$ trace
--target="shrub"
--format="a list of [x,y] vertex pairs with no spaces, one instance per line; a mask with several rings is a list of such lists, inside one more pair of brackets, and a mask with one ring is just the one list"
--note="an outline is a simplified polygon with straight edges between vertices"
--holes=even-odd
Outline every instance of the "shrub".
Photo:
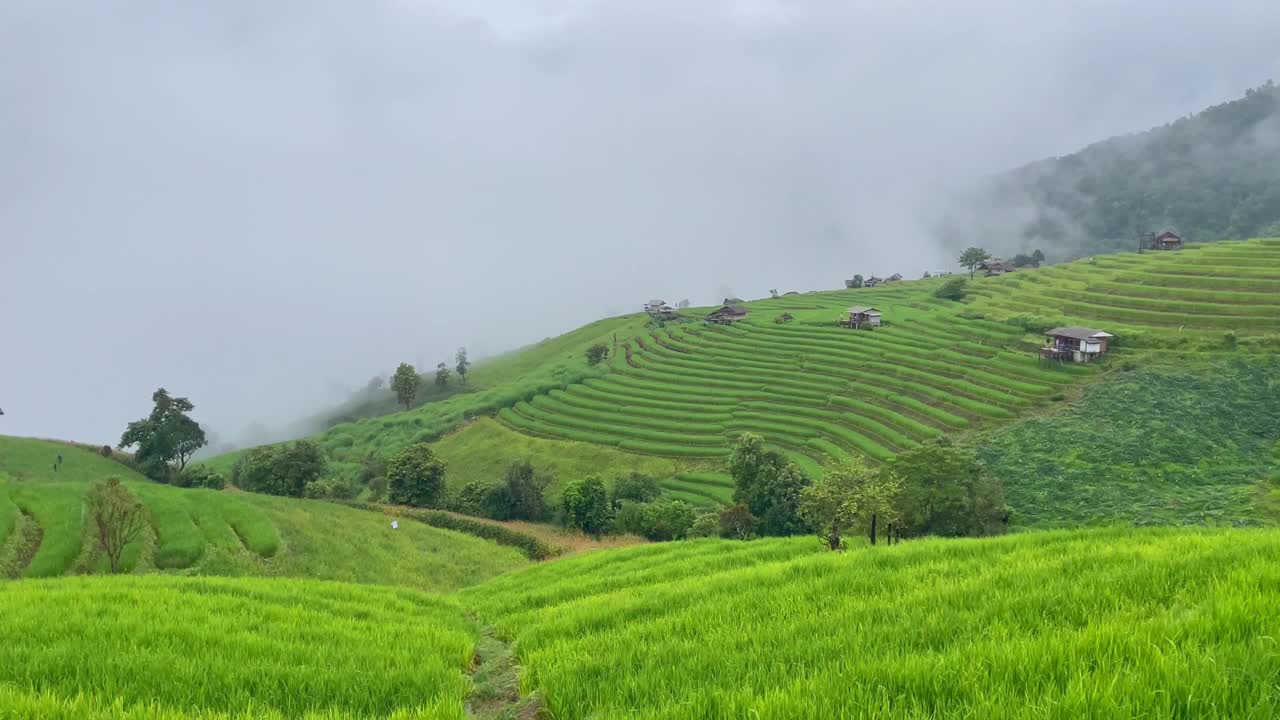
[[[465,533],[493,541],[499,544],[515,547],[533,560],[545,560],[556,556],[564,552],[563,548],[549,544],[532,535],[499,525],[479,520],[456,515],[440,510],[404,508],[391,508],[387,511],[395,516],[408,518],[431,526]],[[350,506],[373,510],[378,508],[363,503],[351,502]]]
[[755,536],[755,532],[758,521],[745,503],[740,502],[721,511],[718,518],[721,537],[742,540],[748,540]]
[[499,520],[540,520],[546,513],[544,491],[551,478],[536,473],[529,462],[518,462],[511,465],[500,482],[478,480],[466,484],[450,502],[451,509],[461,513]]
[[103,445],[100,452],[103,457],[111,458],[113,455],[113,451],[111,445]]
[[955,301],[962,301],[965,297],[965,293],[966,279],[962,277],[953,277],[937,288],[933,293],[934,297],[941,299]]
[[615,505],[624,501],[631,501],[639,503],[647,503],[656,500],[661,494],[661,489],[656,478],[642,473],[632,472],[615,480],[612,495]]
[[265,446],[251,450],[237,462],[233,469],[233,482],[243,489],[267,494],[302,497],[307,485],[320,479],[324,474],[327,467],[327,461],[320,446],[312,441],[302,440],[287,445]]
[[594,366],[606,359],[609,353],[608,347],[603,343],[596,343],[588,348],[585,352],[586,359],[589,365]]
[[1040,316],[1027,313],[1020,313],[1009,317],[1006,321],[1007,324],[1020,328],[1029,333],[1038,334],[1042,333],[1054,327],[1055,323],[1051,322]]
[[721,526],[719,514],[714,512],[705,512],[696,516],[686,535],[689,538],[693,538],[714,537],[719,535]]
[[580,530],[594,536],[599,536],[608,528],[610,521],[610,505],[606,488],[598,476],[590,477],[569,483],[564,489],[562,495],[563,522],[567,527]]
[[204,488],[220,490],[226,486],[226,479],[214,469],[201,465],[187,467],[175,475],[172,484],[177,487],[190,488]]
[[437,505],[444,486],[446,468],[444,462],[435,456],[430,447],[423,442],[408,447],[399,452],[388,464],[388,494],[390,502],[418,507],[432,507]]
[[655,502],[641,502],[623,501],[619,507],[613,525],[616,532],[637,534],[654,541],[665,541],[681,539],[686,537],[695,520],[695,510],[687,503],[680,500],[666,500]]
[[369,489],[369,496],[372,501],[376,502],[380,502],[386,498],[388,486],[388,479],[384,476],[380,476],[372,478],[368,481],[367,485]]
[[332,499],[347,500],[354,499],[359,493],[359,486],[345,482],[337,478],[332,477],[310,482],[305,486],[303,496],[310,499]]

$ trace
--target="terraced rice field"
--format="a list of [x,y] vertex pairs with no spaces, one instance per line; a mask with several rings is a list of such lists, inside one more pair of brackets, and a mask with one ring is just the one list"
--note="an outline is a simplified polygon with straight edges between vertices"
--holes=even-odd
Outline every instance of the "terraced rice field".
[[981,718],[1007,719],[1275,718],[1280,708],[1275,679],[1280,670],[1274,630],[1280,618],[1279,532],[1261,531],[1116,529],[1103,531],[1028,533],[987,540],[926,540],[839,553],[820,552],[813,537],[739,543],[715,540],[658,544],[558,561],[503,576],[462,592],[462,601],[518,647],[526,688],[543,692],[551,715],[558,718],[882,718],[886,719]]
[[921,291],[881,292],[869,301],[894,309],[890,323],[874,331],[856,331],[836,326],[839,311],[856,297],[862,302],[870,293],[825,293],[802,296],[810,306],[791,310],[800,319],[782,327],[768,318],[788,306],[777,300],[753,304],[759,317],[732,328],[691,323],[669,326],[632,339],[627,356],[609,375],[536,396],[498,414],[501,422],[533,434],[612,445],[636,452],[689,457],[725,457],[734,437],[748,431],[762,434],[766,440],[806,465],[858,455],[878,461],[944,433],[1011,418],[1041,404],[1090,371],[1076,368],[1042,368],[1024,345],[1021,329],[961,317],[939,305],[912,306],[903,301],[922,299]]
[[265,720],[296,718],[433,720],[464,717],[463,700],[471,686],[466,673],[475,649],[474,630],[454,601],[411,590],[303,580],[147,577],[73,578],[0,584],[0,718],[175,720],[182,718]]
[[[609,374],[537,395],[498,412],[500,422],[531,435],[606,445],[637,453],[678,458],[725,459],[736,435],[754,431],[810,471],[827,462],[860,455],[874,463],[940,435],[996,425],[1036,411],[1097,376],[1105,367],[1040,364],[1035,350],[1044,340],[1020,318],[1045,327],[1072,324],[1103,328],[1119,336],[1110,355],[1138,357],[1147,350],[1191,354],[1280,344],[1280,239],[1198,246],[1177,252],[1109,256],[969,282],[969,296],[963,304],[933,299],[932,292],[942,280],[926,280],[852,291],[817,292],[750,303],[748,320],[730,327],[692,322],[655,327],[628,340]],[[852,330],[836,325],[841,311],[852,305],[871,305],[883,311],[885,325],[874,330]],[[715,485],[673,478],[666,485],[675,496],[714,493]],[[782,311],[794,316],[792,323],[773,322]]]
[[[993,279],[976,286],[973,307],[997,313],[1034,313],[1053,317],[1144,331],[1135,335],[1159,347],[1174,341],[1222,342],[1224,332],[1231,330],[1238,336],[1280,334],[1280,239],[1262,239],[1243,242],[1192,246],[1181,251],[1101,256]],[[1152,331],[1166,336],[1153,343]]]

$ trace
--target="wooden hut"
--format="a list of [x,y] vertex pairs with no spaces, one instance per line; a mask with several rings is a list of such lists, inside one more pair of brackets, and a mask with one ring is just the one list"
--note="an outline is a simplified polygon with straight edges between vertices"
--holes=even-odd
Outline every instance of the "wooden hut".
[[855,329],[870,329],[881,325],[881,312],[872,307],[855,306],[847,309],[840,319],[839,324],[844,327]]
[[1149,249],[1154,250],[1178,250],[1183,248],[1183,240],[1179,235],[1167,230],[1159,234],[1151,236],[1149,244]]
[[1080,363],[1098,360],[1104,356],[1108,348],[1108,340],[1115,336],[1097,329],[1078,327],[1057,327],[1046,332],[1046,346],[1040,349],[1040,357],[1045,360],[1067,361]]
[[989,258],[978,265],[977,269],[983,271],[986,276],[996,276],[1016,271],[1016,266],[1009,260],[1001,258]]
[[795,318],[789,313],[785,312],[775,317],[774,322],[780,324],[787,323],[791,322]]
[[727,304],[708,314],[705,318],[707,322],[717,324],[730,325],[745,319],[748,313],[747,307],[740,305],[729,305]]

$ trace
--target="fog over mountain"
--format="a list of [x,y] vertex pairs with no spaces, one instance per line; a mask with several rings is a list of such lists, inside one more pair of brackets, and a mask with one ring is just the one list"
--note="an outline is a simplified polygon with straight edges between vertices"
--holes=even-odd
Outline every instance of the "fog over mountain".
[[747,299],[782,290],[838,287],[853,272],[913,275],[953,264],[945,240],[934,235],[940,199],[982,177],[1109,136],[1144,129],[1234,97],[1280,73],[1280,3],[1248,0],[1069,2],[691,2],[406,0],[103,4],[9,0],[0,7],[0,432],[115,442],[127,421],[146,415],[156,386],[193,399],[197,418],[231,437],[252,424],[278,425],[322,407],[402,360],[433,365],[464,344],[476,358],[550,336],[604,315],[635,311],[650,296],[713,303],[728,289]]

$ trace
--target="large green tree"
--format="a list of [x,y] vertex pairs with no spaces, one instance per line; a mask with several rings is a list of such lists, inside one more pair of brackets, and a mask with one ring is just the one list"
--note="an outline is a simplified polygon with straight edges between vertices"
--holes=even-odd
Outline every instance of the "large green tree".
[[391,503],[421,507],[437,507],[444,490],[446,467],[444,462],[436,456],[428,444],[418,443],[402,450],[391,459],[387,466],[388,494]]
[[776,451],[765,448],[763,438],[756,433],[744,433],[736,444],[729,462],[729,471],[735,482],[734,501],[745,504],[759,523],[758,530],[763,535],[791,535],[806,531],[806,525],[799,516],[800,493],[811,481],[801,470]]
[[171,463],[177,463],[177,470],[181,471],[195,452],[207,443],[204,430],[186,414],[194,410],[194,406],[186,397],[172,397],[165,388],[160,388],[152,395],[153,409],[148,417],[129,424],[119,443],[121,449],[137,445],[134,457],[139,467],[148,477],[161,482],[168,482],[172,472]]
[[467,381],[467,377],[471,363],[468,357],[467,351],[465,347],[459,347],[455,355],[455,360],[456,364],[455,369],[459,377],[462,384],[465,385]]
[[401,363],[397,368],[392,378],[391,387],[396,396],[399,403],[404,406],[406,410],[411,407],[417,395],[421,380],[413,365],[406,363]]
[[961,253],[957,260],[959,265],[969,270],[972,278],[976,272],[976,268],[992,256],[987,251],[977,247],[969,247]]
[[901,514],[900,530],[909,535],[977,536],[1001,533],[1006,527],[1009,511],[1005,505],[999,481],[986,474],[972,451],[955,445],[944,438],[898,454],[887,467],[902,480],[897,506]]
[[801,492],[800,511],[802,517],[832,551],[843,548],[843,532],[857,528],[866,532],[872,545],[876,545],[878,528],[889,528],[898,516],[897,503],[901,483],[891,471],[873,469],[858,458],[843,463],[825,473]]

